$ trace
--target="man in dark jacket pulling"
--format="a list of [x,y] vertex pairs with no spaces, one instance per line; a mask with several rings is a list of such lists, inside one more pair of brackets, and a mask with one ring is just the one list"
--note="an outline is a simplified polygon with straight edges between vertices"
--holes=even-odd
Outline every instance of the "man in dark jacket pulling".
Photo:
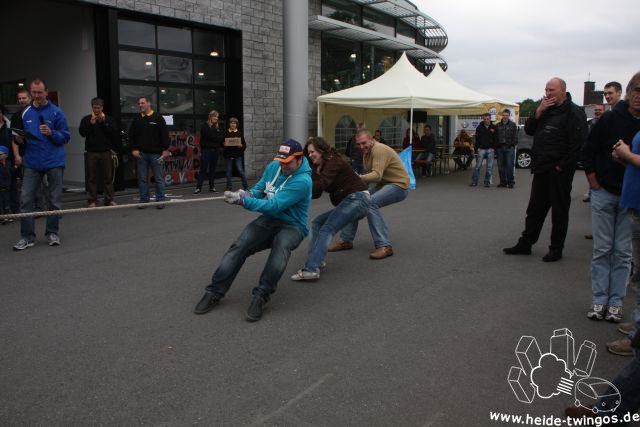
[[572,183],[581,148],[586,140],[586,116],[583,110],[572,102],[570,94],[566,90],[566,82],[559,78],[553,78],[546,84],[544,96],[534,115],[525,122],[525,132],[534,137],[531,170],[533,177],[530,198],[526,213],[525,228],[516,246],[504,249],[504,253],[509,255],[522,254],[531,255],[531,247],[538,239],[549,209],[552,210],[552,223],[551,242],[548,253],[541,259],[545,262],[553,262],[561,259],[568,226]]
[[112,206],[117,204],[114,202],[113,175],[113,163],[111,152],[115,130],[113,119],[103,112],[104,104],[103,99],[96,97],[91,100],[92,113],[84,117],[81,121],[79,129],[79,134],[85,138],[85,150],[87,154],[88,184],[89,195],[88,204],[89,207],[96,207],[98,200],[97,192],[98,182],[98,178],[102,176],[104,201],[104,206]]
[[[148,203],[150,198],[148,187],[148,170],[150,165],[153,170],[156,190],[155,201],[165,201],[165,190],[163,170],[163,161],[170,156],[169,149],[169,140],[166,122],[162,116],[152,110],[150,97],[143,96],[138,99],[140,114],[135,117],[130,127],[129,136],[132,156],[137,159],[137,167],[140,203]],[[165,206],[159,204],[156,208],[160,209]]]

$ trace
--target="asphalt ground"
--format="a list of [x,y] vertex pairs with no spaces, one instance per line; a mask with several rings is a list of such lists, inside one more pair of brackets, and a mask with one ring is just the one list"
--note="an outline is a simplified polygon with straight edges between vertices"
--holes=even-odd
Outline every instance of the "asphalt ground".
[[[612,323],[589,321],[591,242],[583,237],[590,231],[589,205],[581,202],[587,184],[581,171],[574,180],[570,226],[563,259],[556,263],[542,263],[549,240],[549,220],[531,256],[504,256],[501,248],[515,244],[522,229],[531,180],[528,171],[518,169],[515,189],[469,187],[470,171],[419,179],[418,186],[404,202],[384,208],[396,256],[375,262],[367,256],[374,249],[366,223],[362,223],[353,250],[329,254],[319,282],[292,282],[288,277],[304,264],[308,239],[293,253],[285,274],[261,321],[249,324],[244,318],[252,293],[267,256],[265,252],[248,259],[223,303],[206,315],[196,316],[192,311],[225,250],[255,214],[220,201],[171,205],[164,209],[125,209],[70,215],[61,219],[61,247],[48,247],[43,239],[44,219],[37,220],[38,245],[19,253],[10,248],[19,238],[18,222],[0,227],[1,286],[0,301],[0,426],[154,425],[295,426],[477,426],[510,425],[489,420],[490,411],[539,417],[562,416],[564,408],[573,404],[574,397],[564,394],[527,403],[518,402],[507,381],[510,368],[519,364],[514,351],[521,336],[534,336],[544,354],[555,329],[568,328],[574,333],[576,354],[583,339],[593,341],[598,348],[592,375],[610,380],[630,359],[606,353],[605,342],[622,338]],[[209,197],[209,193],[191,196],[192,187],[170,188],[170,194],[182,198]],[[331,207],[326,196],[312,203],[311,217]],[[67,195],[65,208],[82,207],[82,195]],[[118,195],[118,203],[135,203],[132,191]],[[634,299],[631,290],[625,310],[628,314]]]

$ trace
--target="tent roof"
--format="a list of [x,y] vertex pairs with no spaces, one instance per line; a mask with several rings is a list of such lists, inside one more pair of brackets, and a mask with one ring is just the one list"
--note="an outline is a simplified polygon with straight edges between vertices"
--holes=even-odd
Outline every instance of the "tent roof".
[[441,114],[477,114],[487,104],[499,104],[506,106],[518,107],[515,103],[494,98],[472,90],[458,83],[450,77],[437,64],[429,76],[424,76],[412,65],[404,54],[393,67],[379,77],[367,83],[340,91],[320,96],[316,100],[321,103],[333,104],[361,108],[380,108],[417,109],[432,110]]

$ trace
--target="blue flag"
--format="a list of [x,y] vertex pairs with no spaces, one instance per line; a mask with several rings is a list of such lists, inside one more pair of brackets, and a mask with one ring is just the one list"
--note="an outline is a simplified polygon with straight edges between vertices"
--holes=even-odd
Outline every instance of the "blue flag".
[[416,186],[416,182],[414,174],[412,168],[412,147],[410,144],[408,147],[399,153],[399,155],[408,174],[410,179],[410,188],[415,190]]

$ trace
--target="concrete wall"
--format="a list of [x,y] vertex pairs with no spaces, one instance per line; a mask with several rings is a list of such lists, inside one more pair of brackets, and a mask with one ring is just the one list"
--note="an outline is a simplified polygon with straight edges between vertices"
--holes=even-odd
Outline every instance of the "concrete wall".
[[3,43],[3,59],[0,63],[0,80],[7,81],[25,79],[27,82],[36,77],[42,78],[46,81],[50,91],[58,91],[60,106],[66,115],[72,138],[66,147],[66,157],[65,182],[72,186],[84,186],[84,141],[78,133],[78,127],[82,117],[90,112],[90,99],[96,94],[96,80],[93,17],[91,8],[39,0],[7,2],[2,7],[2,15],[11,19],[4,19],[0,32]]

